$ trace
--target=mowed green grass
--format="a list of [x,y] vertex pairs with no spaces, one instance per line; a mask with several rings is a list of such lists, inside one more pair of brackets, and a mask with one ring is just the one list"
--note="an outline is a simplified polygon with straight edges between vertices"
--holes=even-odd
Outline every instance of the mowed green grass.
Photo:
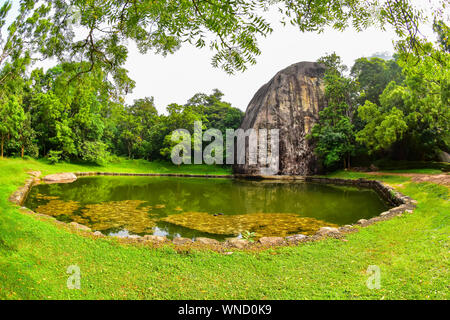
[[[403,177],[376,177],[392,184],[401,184],[400,191],[420,201],[413,215],[406,215],[362,229],[357,233],[347,236],[347,242],[333,239],[291,247],[272,249],[261,252],[234,252],[231,256],[209,251],[178,252],[170,247],[159,249],[119,244],[114,240],[94,240],[65,230],[50,222],[20,213],[18,209],[7,201],[8,196],[27,178],[26,171],[30,169],[40,170],[46,173],[69,171],[153,172],[159,170],[213,173],[230,171],[214,167],[173,168],[169,165],[130,161],[102,168],[69,164],[49,165],[42,161],[2,160],[0,164],[0,299],[7,299],[449,299],[449,260],[450,212],[448,187],[431,184],[416,184]],[[81,290],[69,290],[66,285],[69,274],[65,273],[70,265],[79,265],[81,272]],[[370,289],[365,285],[369,275],[366,271],[371,264],[381,269],[381,289]],[[340,172],[339,176],[355,178],[351,173]]]

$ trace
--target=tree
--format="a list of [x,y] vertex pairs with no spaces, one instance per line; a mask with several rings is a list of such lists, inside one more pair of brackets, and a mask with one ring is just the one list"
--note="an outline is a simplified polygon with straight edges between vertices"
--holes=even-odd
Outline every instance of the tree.
[[399,64],[402,68],[405,79],[401,85],[391,81],[379,98],[380,107],[366,101],[365,105],[358,108],[358,114],[366,123],[364,129],[358,133],[357,140],[367,146],[370,152],[381,151],[390,151],[393,157],[402,159],[419,160],[429,160],[434,159],[440,150],[446,151],[450,149],[449,143],[450,139],[450,54],[442,50],[435,49],[431,43],[423,43],[422,47],[427,54],[411,57],[402,53],[399,58]]
[[446,25],[444,21],[435,19],[433,26],[433,29],[436,33],[438,37],[438,41],[440,45],[442,50],[448,52],[446,53],[450,53],[450,27]]
[[[164,130],[165,134],[164,141],[161,151],[161,155],[165,156],[166,158],[170,155],[169,151],[171,150],[175,143],[171,140],[171,135],[173,131],[180,129],[184,129],[190,132],[192,139],[192,143],[194,143],[194,138],[195,134],[194,129],[194,125],[196,121],[202,122],[202,126],[201,131],[206,130],[206,126],[207,120],[204,114],[198,111],[203,110],[197,106],[187,105],[170,104],[167,108],[168,115],[162,118],[164,125]],[[201,147],[200,145],[195,147]]]
[[107,149],[107,145],[101,141],[84,141],[81,147],[81,156],[82,160],[99,165],[105,165],[108,161],[110,155]]
[[363,104],[368,100],[375,104],[380,105],[379,97],[383,92],[386,87],[391,81],[395,81],[396,83],[401,84],[403,80],[402,71],[394,59],[388,61],[378,58],[373,58],[369,59],[365,58],[358,58],[350,71],[352,76],[359,83],[362,93],[360,103]]
[[23,124],[25,120],[25,114],[22,107],[20,105],[18,100],[16,96],[11,96],[6,103],[0,105],[0,146],[1,158],[5,157],[4,156],[4,149],[5,145],[10,139],[14,138],[18,138],[19,134],[21,131]]
[[140,132],[138,132],[140,144],[137,144],[135,150],[137,156],[146,159],[152,159],[155,153],[159,153],[158,145],[154,139],[160,136],[157,131],[157,124],[160,120],[157,110],[155,106],[153,97],[147,97],[145,98],[135,100],[133,104],[128,107],[128,111],[140,122],[139,124]]
[[232,107],[230,103],[221,100],[224,94],[219,89],[214,89],[211,95],[200,93],[195,94],[192,98],[188,100],[186,106],[194,107],[195,112],[204,115],[207,121],[206,125],[207,129],[213,128],[220,130],[224,135],[227,128],[228,129],[237,129],[241,124],[244,114],[240,109]]
[[358,89],[357,85],[352,79],[345,77],[343,73],[348,69],[342,62],[339,56],[334,53],[318,59],[318,62],[324,64],[327,68],[324,79],[325,85],[325,97],[327,101],[327,105],[323,110],[319,112],[319,121],[312,129],[310,136],[316,144],[315,152],[322,160],[325,167],[333,167],[342,161],[344,168],[350,168],[350,158],[355,150],[355,136],[354,127],[352,123],[355,111]]
[[385,150],[391,146],[395,142],[402,138],[408,127],[405,121],[403,112],[395,107],[386,112],[381,112],[375,104],[367,100],[364,106],[359,107],[358,112],[361,119],[367,123],[363,130],[359,131],[356,137],[357,141],[365,145],[369,149],[369,153],[372,153],[376,151]]
[[117,118],[123,108],[123,97],[116,89],[101,69],[95,68],[92,72],[72,78],[83,68],[83,64],[71,63],[62,63],[44,73],[41,69],[33,70],[28,86],[25,92],[24,103],[25,107],[32,115],[32,125],[36,129],[42,156],[46,156],[49,150],[62,151],[61,159],[89,159],[93,163],[92,157],[97,153],[92,153],[96,146],[105,151],[96,154],[100,157],[97,161],[102,162],[108,148],[112,148],[117,126]]
[[127,150],[128,158],[131,159],[134,151],[142,142],[141,133],[143,129],[142,123],[141,123],[139,118],[135,117],[132,112],[128,109],[124,109],[120,119],[119,127],[120,133],[120,138],[123,140]]
[[[2,74],[0,78],[0,89],[7,82],[23,74],[31,62],[38,58],[34,56],[49,40],[47,34],[49,21],[47,16],[50,14],[51,4],[40,3],[41,5],[37,6],[35,1],[27,0],[21,0],[16,17],[10,19],[13,21],[7,24],[12,6],[12,1],[5,1],[0,8],[0,68]],[[3,94],[4,90],[0,90],[0,98]]]
[[25,113],[24,120],[18,131],[18,141],[20,146],[21,154],[21,158],[24,158],[25,151],[33,157],[37,157],[39,153],[38,148],[35,144],[34,140],[36,136],[36,133],[32,126],[32,121],[30,113]]
[[[127,0],[104,1],[100,0],[45,0],[46,5],[33,21],[47,36],[43,38],[40,53],[46,56],[55,56],[62,62],[73,62],[90,61],[84,70],[80,70],[80,74],[92,71],[96,67],[103,69],[117,80],[127,71],[122,67],[126,60],[128,53],[126,46],[128,40],[134,41],[142,53],[152,50],[163,55],[173,53],[184,44],[188,43],[199,48],[208,47],[215,52],[212,61],[213,67],[221,67],[227,72],[243,71],[250,65],[256,63],[256,58],[260,53],[258,39],[269,35],[273,30],[268,20],[270,9],[279,11],[281,15],[281,23],[296,25],[301,32],[311,31],[323,32],[327,26],[342,31],[350,25],[359,31],[375,25],[381,28],[391,24],[402,39],[409,35],[412,40],[402,44],[402,48],[412,50],[416,49],[419,28],[425,17],[409,0],[388,0],[380,4],[379,0],[296,0],[242,0],[230,1],[210,0],[206,1],[192,0],[131,1]],[[444,7],[446,0],[440,0],[439,5],[432,9],[432,16],[439,16],[440,9]],[[82,39],[76,37],[82,34]]]
[[61,150],[66,158],[77,154],[75,143],[75,137],[70,127],[70,119],[66,107],[52,91],[45,93],[39,93],[32,97],[30,109],[35,110],[33,122],[38,134],[42,155],[46,155],[49,150]]
[[330,168],[343,161],[343,168],[350,168],[350,158],[353,154],[355,150],[354,133],[353,126],[348,117],[341,117],[334,126],[329,125],[319,126],[313,130],[312,135],[317,140],[317,144],[315,148],[315,153],[323,160],[323,164],[327,167]]

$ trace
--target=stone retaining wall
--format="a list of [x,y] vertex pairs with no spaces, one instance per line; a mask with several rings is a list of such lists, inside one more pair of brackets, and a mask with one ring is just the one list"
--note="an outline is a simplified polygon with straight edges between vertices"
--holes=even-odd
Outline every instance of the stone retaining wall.
[[373,180],[369,180],[361,178],[359,179],[348,179],[332,178],[310,177],[305,177],[305,181],[309,182],[340,185],[345,185],[361,187],[374,189],[381,197],[385,201],[394,206],[399,206],[405,204],[410,203],[413,199],[402,194],[391,187],[383,184],[381,181]]
[[73,173],[78,177],[87,176],[131,176],[154,177],[189,177],[212,178],[232,178],[235,176],[231,175],[212,175],[190,174],[185,174],[163,173],[119,173],[99,172],[77,172]]
[[[411,198],[400,193],[393,188],[375,180],[359,179],[351,179],[293,176],[261,176],[239,175],[213,175],[179,174],[144,174],[122,173],[88,172],[76,172],[76,177],[101,175],[106,176],[157,176],[180,177],[223,178],[290,180],[329,184],[354,186],[374,189],[382,198],[395,207],[368,220],[362,219],[353,225],[347,225],[339,228],[321,227],[315,235],[309,236],[300,234],[284,237],[263,237],[255,242],[236,238],[220,242],[214,239],[204,238],[191,239],[183,238],[176,238],[171,241],[165,237],[150,235],[140,236],[134,235],[127,237],[117,237],[120,242],[131,243],[141,243],[154,245],[167,244],[171,243],[177,247],[208,248],[222,252],[231,249],[255,249],[276,246],[291,245],[323,239],[329,237],[345,240],[344,235],[359,231],[359,227],[365,227],[380,221],[388,220],[405,213],[412,213],[416,206],[417,202]],[[34,183],[40,182],[40,172],[30,172],[31,178],[26,180],[25,184],[12,194],[9,200],[17,205],[21,206]],[[48,218],[60,224],[96,238],[107,237],[98,231],[93,232],[89,227],[74,222],[68,223],[61,222],[52,217],[34,212],[22,206],[25,213]]]

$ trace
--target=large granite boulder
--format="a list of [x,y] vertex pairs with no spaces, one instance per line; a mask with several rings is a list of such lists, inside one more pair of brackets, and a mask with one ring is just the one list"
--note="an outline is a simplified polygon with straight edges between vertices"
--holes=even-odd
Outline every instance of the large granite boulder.
[[[266,84],[259,89],[249,104],[241,126],[242,130],[255,129],[279,129],[279,152],[278,171],[272,174],[287,175],[310,175],[319,172],[317,157],[314,155],[312,142],[306,137],[318,119],[320,111],[327,105],[324,96],[324,83],[323,78],[325,71],[325,66],[312,62],[301,62],[292,65],[279,72]],[[245,164],[235,164],[233,168],[235,173],[257,175],[264,174],[263,164],[250,165],[247,160]],[[248,143],[245,151],[248,158]],[[270,150],[270,140],[268,144]]]

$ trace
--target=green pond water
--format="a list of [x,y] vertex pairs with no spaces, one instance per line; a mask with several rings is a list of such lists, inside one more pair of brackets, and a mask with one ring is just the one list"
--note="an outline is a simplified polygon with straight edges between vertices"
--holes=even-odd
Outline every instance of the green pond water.
[[242,236],[246,231],[253,232],[255,238],[266,236],[284,236],[292,234],[313,234],[322,226],[338,226],[355,223],[359,219],[368,219],[386,210],[388,206],[372,189],[288,181],[258,181],[227,179],[159,177],[110,177],[80,177],[76,182],[67,184],[42,184],[33,186],[24,205],[37,212],[53,216],[62,221],[69,222],[74,221],[88,226],[105,234],[123,236],[135,234],[142,235],[150,234],[166,236],[170,238],[180,236],[189,238],[208,237],[220,240],[230,237]]

